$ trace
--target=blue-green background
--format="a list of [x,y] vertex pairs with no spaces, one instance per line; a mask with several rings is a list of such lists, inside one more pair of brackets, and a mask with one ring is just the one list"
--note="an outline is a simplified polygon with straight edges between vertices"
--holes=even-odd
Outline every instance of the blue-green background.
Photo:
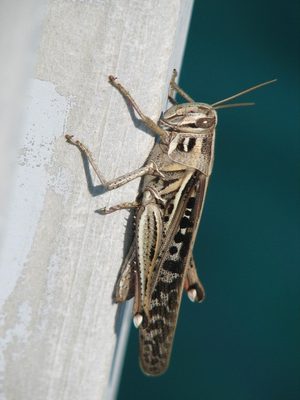
[[199,273],[206,288],[207,298],[203,304],[193,304],[184,297],[176,334],[170,368],[164,376],[157,378],[146,377],[140,372],[138,364],[138,336],[136,330],[132,329],[125,361],[118,399],[177,399],[190,398],[204,400],[300,400],[300,285],[299,228],[300,224],[299,99],[300,95],[299,70],[300,1],[255,1],[226,0],[202,1],[196,0],[181,75],[180,84],[198,101],[212,103],[257,83],[277,77],[279,82],[242,97],[238,101],[256,101],[256,106],[219,111],[215,164],[202,220],[194,251]]

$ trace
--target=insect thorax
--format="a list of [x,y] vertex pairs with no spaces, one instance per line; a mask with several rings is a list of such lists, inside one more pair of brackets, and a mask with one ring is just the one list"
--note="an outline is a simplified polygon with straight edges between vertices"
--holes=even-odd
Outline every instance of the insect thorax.
[[178,163],[187,167],[197,169],[207,176],[211,174],[213,161],[215,133],[215,129],[217,122],[217,115],[215,110],[209,105],[202,103],[188,103],[177,105],[172,107],[163,114],[159,121],[160,126],[168,133],[168,157],[174,162]]

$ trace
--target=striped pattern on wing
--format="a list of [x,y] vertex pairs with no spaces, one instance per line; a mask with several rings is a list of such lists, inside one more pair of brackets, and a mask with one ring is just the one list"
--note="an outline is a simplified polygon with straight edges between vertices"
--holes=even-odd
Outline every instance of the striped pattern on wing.
[[180,200],[176,214],[178,219],[170,226],[167,236],[172,240],[165,240],[161,247],[161,251],[157,260],[158,266],[158,272],[151,296],[147,312],[148,318],[146,322],[140,329],[140,364],[143,371],[149,375],[160,375],[168,368],[169,361],[182,295],[183,285],[187,266],[190,261],[192,250],[204,200],[208,178],[197,170],[192,176],[186,186]]

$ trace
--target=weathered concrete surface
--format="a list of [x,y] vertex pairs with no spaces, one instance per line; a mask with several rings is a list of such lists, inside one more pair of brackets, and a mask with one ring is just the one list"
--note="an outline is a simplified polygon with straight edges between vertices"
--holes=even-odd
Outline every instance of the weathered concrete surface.
[[[117,0],[85,1],[49,0],[46,4],[41,31],[34,36],[38,46],[38,51],[32,46],[34,76],[23,86],[28,87],[25,105],[25,117],[19,133],[18,160],[10,181],[9,199],[5,207],[6,222],[3,229],[4,238],[1,249],[0,287],[2,311],[1,318],[1,358],[2,378],[1,399],[44,400],[114,398],[128,329],[128,316],[122,325],[111,299],[113,287],[123,257],[126,211],[103,217],[94,213],[95,208],[135,199],[138,182],[134,182],[118,190],[95,197],[89,193],[79,150],[65,143],[64,132],[73,133],[90,147],[100,168],[107,178],[113,178],[142,165],[153,143],[154,138],[141,131],[142,125],[135,127],[122,96],[106,82],[109,74],[117,75],[129,89],[145,113],[156,120],[166,103],[167,88],[172,69],[180,66],[192,5],[192,0],[121,1]],[[34,11],[26,16],[29,23],[34,21]]]

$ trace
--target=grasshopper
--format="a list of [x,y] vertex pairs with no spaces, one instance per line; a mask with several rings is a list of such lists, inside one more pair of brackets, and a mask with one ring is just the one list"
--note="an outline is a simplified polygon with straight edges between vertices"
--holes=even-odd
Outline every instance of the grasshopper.
[[[275,81],[270,81],[259,84],[211,105],[196,102],[174,82],[177,74],[175,69],[170,83],[169,100],[172,106],[162,114],[157,123],[145,115],[127,90],[113,76],[109,76],[109,81],[124,97],[128,101],[144,123],[159,137],[143,167],[108,182],[98,168],[88,148],[70,135],[65,136],[68,142],[77,146],[89,161],[104,188],[108,190],[113,190],[139,177],[143,177],[140,187],[140,192],[135,201],[119,204],[115,206],[98,210],[102,214],[108,214],[121,209],[134,209],[134,232],[132,244],[121,268],[115,287],[113,296],[115,303],[121,303],[134,297],[133,314],[133,321],[140,333],[140,366],[145,374],[155,376],[164,373],[168,367],[183,289],[187,291],[189,299],[194,302],[202,302],[205,297],[204,287],[198,277],[192,252],[202,212],[207,188],[213,165],[215,141],[215,131],[217,123],[217,109],[249,105],[254,103],[227,103],[233,99]],[[175,91],[188,102],[178,105],[174,97]]]

